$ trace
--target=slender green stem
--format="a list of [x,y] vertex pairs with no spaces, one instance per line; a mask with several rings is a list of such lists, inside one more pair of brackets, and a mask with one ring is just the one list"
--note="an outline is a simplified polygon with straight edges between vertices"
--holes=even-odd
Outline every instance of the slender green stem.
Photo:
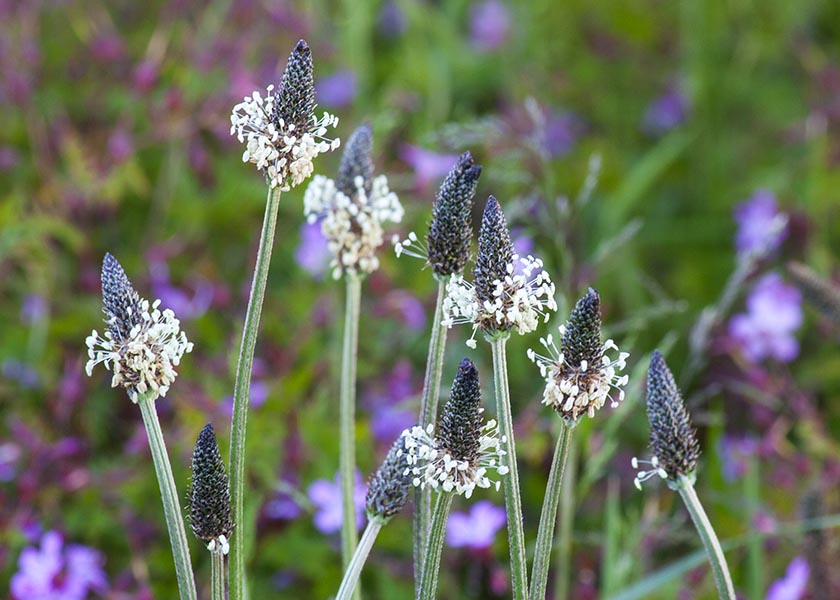
[[353,275],[346,275],[346,303],[341,373],[339,426],[340,430],[340,477],[342,501],[342,519],[341,540],[343,565],[347,570],[357,544],[356,513],[354,502],[355,446],[355,419],[356,375],[361,284],[361,278]]
[[712,570],[720,599],[732,600],[736,598],[729,570],[719,541],[698,497],[690,479],[681,475],[678,488],[705,547]]
[[557,560],[555,568],[556,575],[555,580],[555,599],[564,600],[569,597],[570,583],[569,577],[572,554],[572,540],[575,500],[575,491],[577,479],[577,446],[574,442],[574,437],[570,436],[566,462],[561,490],[558,539],[556,543],[557,547]]
[[437,495],[429,526],[427,550],[427,554],[421,576],[420,595],[421,600],[433,600],[436,596],[442,551],[445,535],[446,524],[454,497],[453,493],[440,491]]
[[[438,279],[438,292],[430,339],[420,410],[420,424],[424,429],[435,422],[437,414],[440,391],[447,330],[441,323],[443,314],[443,303],[449,276]],[[422,489],[415,489],[414,533],[413,537],[415,589],[415,597],[419,597],[421,573],[425,555],[431,504],[431,488],[426,487]]]
[[180,596],[182,600],[193,600],[197,598],[194,577],[192,570],[189,549],[179,499],[155,406],[154,400],[141,397],[138,402],[147,434],[157,477],[173,554]]
[[230,471],[233,520],[238,532],[232,536],[230,558],[230,600],[243,600],[245,596],[245,580],[244,531],[249,530],[244,524],[245,445],[252,365],[272,250],[281,193],[278,188],[269,189],[250,295],[247,307],[238,360],[234,390],[230,451]]
[[553,538],[565,466],[574,430],[574,428],[563,425],[559,433],[550,470],[539,526],[531,575],[530,599],[545,598]]
[[514,600],[528,599],[527,565],[525,551],[524,530],[514,436],[510,400],[506,358],[506,343],[508,338],[506,336],[491,341],[494,372],[494,380],[500,436],[505,442],[507,454],[503,458],[509,471],[502,479],[504,492],[511,563],[511,582]]
[[352,596],[356,587],[363,567],[367,559],[379,532],[385,523],[380,518],[372,518],[368,523],[350,562],[346,570],[339,589],[336,596],[336,600],[349,600]]
[[224,556],[221,552],[211,551],[211,600],[226,600],[225,595],[225,561]]
[[[747,600],[759,600],[763,599],[765,566],[764,545],[756,528],[752,528],[752,535],[747,547]],[[754,514],[760,505],[761,484],[759,468],[759,457],[751,456],[748,460],[747,470],[743,479],[744,489],[744,497],[746,501],[746,513],[744,523],[754,523]]]

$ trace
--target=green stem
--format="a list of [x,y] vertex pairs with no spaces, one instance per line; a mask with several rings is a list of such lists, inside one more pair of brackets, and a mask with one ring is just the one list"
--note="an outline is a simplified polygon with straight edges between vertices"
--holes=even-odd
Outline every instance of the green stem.
[[570,583],[569,575],[570,570],[576,482],[577,476],[577,446],[574,442],[573,436],[570,436],[569,445],[561,490],[559,522],[559,531],[557,543],[557,554],[555,586],[555,599],[564,600],[569,597]]
[[426,558],[421,576],[420,595],[421,600],[433,600],[436,596],[442,551],[445,535],[445,528],[454,496],[453,493],[440,491],[437,495],[429,526],[429,533]]
[[[753,527],[751,538],[747,547],[747,593],[746,597],[750,600],[759,600],[763,597],[765,565],[764,544],[757,530]],[[748,459],[747,471],[743,479],[744,487],[744,496],[746,500],[746,513],[744,522],[749,523],[754,522],[755,513],[760,505],[761,484],[758,457],[753,456]]]
[[539,526],[531,575],[530,599],[545,598],[553,538],[565,466],[573,434],[573,428],[563,425],[558,437],[550,470]]
[[361,284],[361,278],[353,275],[346,275],[346,303],[341,372],[339,425],[340,431],[340,477],[342,501],[342,519],[341,540],[343,565],[347,570],[357,544],[356,513],[354,502],[355,448],[355,417],[356,375]]
[[224,556],[221,552],[211,551],[211,600],[225,600],[224,569]]
[[[438,279],[438,292],[430,339],[420,410],[420,426],[425,429],[429,424],[434,424],[437,415],[445,350],[447,329],[441,325],[443,314],[443,303],[446,292],[446,285],[449,280],[447,276]],[[415,590],[415,597],[419,596],[421,575],[424,560],[430,515],[431,499],[431,488],[415,489],[414,533],[413,537]]]
[[349,600],[352,596],[356,588],[363,567],[367,559],[379,532],[385,523],[380,519],[375,517],[369,520],[353,556],[346,570],[341,584],[336,596],[336,600]]
[[705,547],[712,570],[720,599],[732,600],[736,598],[731,578],[723,552],[718,539],[698,497],[690,479],[681,475],[679,481],[678,489],[683,499]]
[[509,392],[506,358],[506,343],[508,338],[505,336],[491,341],[494,372],[494,380],[500,436],[504,441],[507,454],[502,459],[509,471],[502,479],[504,492],[511,563],[511,582],[514,600],[528,599],[527,565],[525,550],[524,531],[515,444]]
[[245,596],[244,540],[244,503],[245,447],[250,384],[253,359],[271,256],[281,193],[278,188],[269,188],[249,300],[247,307],[238,360],[234,390],[230,451],[230,472],[233,521],[239,533],[232,535],[230,557],[230,600],[243,600]]
[[147,434],[157,477],[173,554],[180,596],[182,600],[196,600],[196,589],[191,564],[189,549],[179,499],[155,406],[154,400],[141,397],[138,402]]

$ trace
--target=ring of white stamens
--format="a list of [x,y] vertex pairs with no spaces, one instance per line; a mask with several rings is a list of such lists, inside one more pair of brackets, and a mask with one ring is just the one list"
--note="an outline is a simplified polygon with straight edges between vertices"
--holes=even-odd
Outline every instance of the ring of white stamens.
[[[634,479],[634,484],[637,489],[641,491],[642,489],[642,483],[656,476],[658,476],[663,479],[669,478],[667,473],[660,465],[657,457],[653,456],[650,461],[640,460],[635,457],[632,458],[631,463],[632,467],[638,471],[636,476]],[[639,470],[639,464],[646,464],[652,467],[651,469]]]
[[387,222],[399,223],[405,212],[396,194],[390,191],[386,177],[382,174],[372,180],[370,195],[366,191],[363,178],[358,175],[354,181],[356,191],[351,198],[337,188],[334,180],[318,174],[308,186],[304,196],[304,212],[310,224],[320,220],[322,233],[328,241],[328,247],[333,256],[331,263],[333,278],[338,279],[344,274],[368,274],[378,269],[380,263],[375,251],[385,242],[383,224]]
[[341,140],[325,138],[328,128],[338,126],[338,118],[325,111],[320,119],[313,115],[305,131],[298,131],[292,123],[287,124],[273,115],[275,103],[279,101],[278,95],[273,92],[275,86],[271,85],[266,90],[265,99],[258,90],[233,107],[231,115],[231,135],[235,134],[239,142],[247,144],[242,156],[243,162],[251,162],[266,174],[272,188],[278,187],[282,191],[289,191],[313,174],[313,159],[322,153],[338,148]]
[[406,238],[402,240],[397,236],[393,236],[392,241],[396,256],[399,257],[404,254],[424,261],[428,266],[428,247],[425,241],[420,240],[414,231],[411,231]]
[[[180,323],[171,309],[159,310],[160,300],[156,300],[150,307],[148,300],[141,299],[139,303],[141,321],[134,325],[125,339],[115,340],[109,330],[101,337],[95,329],[86,339],[89,359],[86,364],[86,374],[91,377],[93,368],[100,363],[113,372],[111,387],[124,386],[133,402],[138,402],[140,396],[150,395],[150,399],[164,397],[177,376],[175,369],[184,353],[192,352],[193,344],[187,340],[185,333],[180,330]],[[112,315],[110,323],[118,318]]]
[[404,474],[412,477],[412,485],[424,489],[427,485],[436,491],[452,492],[469,498],[476,488],[491,488],[500,489],[501,481],[493,476],[494,470],[496,475],[503,476],[509,472],[502,459],[507,453],[503,447],[506,443],[506,437],[500,437],[495,420],[490,420],[484,425],[479,441],[479,458],[472,462],[458,459],[441,446],[439,440],[433,436],[434,426],[430,424],[426,429],[416,426],[402,433],[405,443],[406,461],[409,465]]
[[[565,418],[573,422],[586,413],[590,418],[609,400],[612,407],[617,407],[626,395],[622,388],[629,380],[629,376],[616,374],[625,368],[628,353],[619,351],[613,340],[607,340],[602,346],[600,364],[596,366],[583,359],[579,364],[571,364],[557,347],[551,334],[539,340],[546,349],[549,356],[540,355],[532,349],[527,350],[527,357],[538,366],[546,384],[544,390],[542,403],[551,406]],[[558,329],[561,337],[566,334],[566,327],[562,324]],[[614,359],[607,355],[608,351],[618,351],[618,357]]]
[[[473,325],[473,335],[467,342],[468,346],[475,348],[475,334],[479,327],[486,331],[505,331],[513,329],[522,334],[534,331],[541,321],[548,322],[550,311],[557,311],[557,306],[554,299],[555,287],[544,267],[542,261],[530,255],[523,259],[514,254],[511,263],[507,265],[507,274],[503,281],[496,279],[493,284],[492,300],[480,301],[472,283],[468,282],[460,275],[453,275],[447,284],[447,293],[444,299],[442,325],[449,328],[455,324],[468,323]],[[518,261],[521,266],[520,272],[515,272],[515,265]]]

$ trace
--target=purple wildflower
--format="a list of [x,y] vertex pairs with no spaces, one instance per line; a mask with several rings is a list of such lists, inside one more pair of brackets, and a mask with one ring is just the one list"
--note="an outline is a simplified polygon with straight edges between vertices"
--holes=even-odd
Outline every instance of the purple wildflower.
[[109,137],[107,144],[109,161],[113,164],[118,164],[128,159],[134,151],[134,144],[131,132],[123,126],[119,126],[114,129]]
[[690,101],[678,84],[670,84],[664,94],[654,99],[648,107],[643,118],[642,127],[643,131],[655,136],[664,134],[683,123],[687,119],[690,108]]
[[775,195],[772,191],[765,189],[759,189],[747,200],[737,206],[734,212],[734,217],[738,227],[736,235],[736,249],[740,258],[752,253],[765,254],[777,249],[786,236],[785,215],[779,211]]
[[20,162],[20,154],[16,149],[10,146],[0,146],[0,171],[12,171]]
[[472,6],[470,22],[470,39],[473,47],[480,51],[493,51],[506,42],[510,29],[510,13],[506,6],[498,0],[484,0]]
[[747,312],[733,316],[729,323],[729,334],[736,342],[747,359],[755,364],[769,357],[782,362],[792,361],[799,353],[799,343],[793,335],[803,321],[801,294],[797,288],[785,284],[777,273],[769,273],[759,280],[747,298]]
[[7,380],[16,382],[17,384],[26,389],[35,389],[40,387],[40,378],[36,369],[16,359],[9,358],[3,361],[0,371]]
[[400,37],[404,32],[406,28],[406,18],[398,3],[393,0],[388,0],[382,5],[377,18],[377,29],[385,38],[394,39]]
[[214,293],[214,286],[208,280],[200,279],[193,287],[192,294],[172,284],[170,279],[168,266],[164,259],[151,258],[149,266],[152,292],[153,296],[160,299],[163,307],[171,309],[182,320],[195,319],[205,314],[212,304]]
[[104,592],[108,587],[106,575],[102,567],[105,558],[98,551],[84,546],[71,544],[65,546],[61,535],[53,530],[42,535],[40,547],[27,547],[22,551],[18,561],[18,572],[11,578],[11,595],[16,600],[85,600],[90,592]]
[[341,69],[328,76],[320,78],[316,81],[315,87],[317,96],[320,103],[332,108],[344,108],[350,106],[356,98],[357,92],[357,78],[355,72],[349,69]]
[[804,596],[810,573],[809,565],[806,559],[800,556],[794,558],[788,566],[785,575],[781,578],[773,582],[767,592],[766,600],[798,600]]
[[462,512],[452,512],[447,522],[446,539],[447,545],[451,547],[464,547],[475,550],[483,550],[492,546],[496,534],[506,523],[505,508],[494,505],[491,501],[482,500],[473,504],[468,513]]
[[[339,474],[336,475],[333,481],[319,479],[310,484],[306,494],[315,507],[313,519],[316,529],[325,534],[332,534],[338,532],[341,528],[343,518]],[[364,525],[365,502],[367,490],[367,486],[363,481],[360,472],[356,469],[355,478],[353,500],[356,511],[356,522],[359,529]]]
[[384,386],[366,396],[365,405],[371,417],[370,425],[373,436],[381,442],[390,444],[404,430],[416,424],[416,411],[409,408],[408,401],[415,396],[416,392],[411,364],[407,361],[403,360],[396,364],[385,380]]
[[22,323],[29,325],[34,325],[44,319],[48,312],[48,305],[46,299],[41,294],[27,294],[23,302],[20,313],[20,319]]
[[720,451],[722,459],[722,464],[721,466],[724,478],[730,483],[744,476],[748,467],[747,460],[758,452],[758,441],[751,437],[746,436],[742,437],[729,434],[725,434],[721,439],[720,444]]
[[332,255],[329,249],[326,237],[322,234],[321,225],[318,221],[311,223],[304,221],[300,230],[301,241],[294,253],[296,262],[305,270],[317,279],[322,279],[329,269],[329,265]]
[[13,480],[16,474],[18,462],[22,453],[20,446],[12,442],[0,443],[0,482],[7,482]]
[[415,187],[421,190],[426,188],[435,181],[447,175],[458,159],[458,155],[448,154],[438,154],[415,145],[403,144],[400,150],[400,158],[413,168],[415,176]]

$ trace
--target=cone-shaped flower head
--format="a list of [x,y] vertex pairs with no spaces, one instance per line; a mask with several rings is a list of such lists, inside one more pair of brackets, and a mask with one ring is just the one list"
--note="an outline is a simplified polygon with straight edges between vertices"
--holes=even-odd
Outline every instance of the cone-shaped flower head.
[[403,209],[397,197],[388,187],[387,178],[383,175],[373,178],[372,149],[372,133],[369,125],[365,124],[357,128],[346,145],[336,182],[320,174],[314,177],[304,194],[304,211],[310,224],[320,220],[322,232],[328,241],[328,246],[333,256],[331,264],[333,277],[339,279],[343,274],[362,275],[375,271],[380,264],[375,250],[385,242],[383,224],[387,222],[399,222],[403,215]]
[[372,478],[368,486],[366,498],[366,512],[369,520],[377,519],[384,523],[401,511],[408,499],[412,485],[404,439],[401,435],[393,444],[381,465]]
[[363,124],[354,131],[345,145],[335,186],[348,197],[352,197],[356,192],[358,188],[357,178],[361,177],[366,194],[370,194],[372,185],[374,169],[372,158],[372,148],[373,144],[372,131],[369,124]]
[[434,429],[431,424],[425,431],[419,426],[403,433],[410,473],[414,476],[413,484],[422,488],[428,485],[435,489],[462,494],[469,498],[476,487],[486,488],[493,485],[498,489],[501,481],[491,478],[491,470],[501,476],[507,474],[507,469],[501,463],[501,459],[507,452],[501,447],[506,441],[504,437],[500,439],[496,422],[492,420],[482,425],[479,381],[477,369],[468,358],[461,360],[458,372],[452,386],[450,398],[444,407],[439,421],[437,435],[433,438]]
[[180,323],[171,309],[159,310],[160,299],[151,305],[134,290],[122,267],[112,255],[105,254],[101,275],[104,311],[107,329],[102,338],[95,329],[86,339],[89,359],[86,365],[86,373],[90,376],[94,367],[100,362],[113,371],[112,387],[122,386],[135,404],[142,397],[153,400],[166,394],[177,375],[175,370],[185,352],[190,352],[194,346],[180,329]]
[[315,95],[312,58],[310,48],[304,40],[300,40],[290,56],[278,90],[272,84],[267,88],[265,98],[257,90],[234,107],[231,116],[231,135],[236,134],[238,140],[247,145],[243,155],[243,162],[252,162],[265,174],[272,188],[278,187],[283,191],[287,191],[302,182],[312,174],[314,168],[312,160],[321,153],[333,150],[339,146],[339,140],[326,139],[327,129],[338,124],[338,118],[325,112],[319,120],[315,115]]
[[[624,399],[624,387],[628,380],[628,375],[618,376],[617,372],[625,369],[628,353],[619,352],[613,340],[601,341],[600,299],[597,292],[590,288],[587,294],[577,302],[566,324],[558,328],[561,338],[559,350],[551,334],[539,340],[548,352],[547,356],[538,354],[532,349],[528,349],[528,357],[539,366],[541,374],[546,383],[542,403],[553,407],[568,425],[575,425],[584,414],[591,417],[609,400],[614,408]],[[606,354],[610,351],[618,352],[618,358],[612,358]]]
[[[659,351],[654,351],[651,358],[647,381],[647,412],[651,430],[650,441],[653,457],[651,461],[652,469],[639,472],[634,483],[641,490],[641,482],[655,475],[668,480],[669,487],[678,487],[681,475],[694,482],[697,460],[701,454],[695,431],[674,378]],[[641,461],[634,458],[632,463],[635,469]]]
[[462,272],[469,258],[470,243],[472,236],[471,220],[474,195],[481,172],[481,166],[476,164],[468,151],[461,155],[444,180],[437,194],[432,212],[432,216],[425,247],[413,232],[404,240],[399,241],[394,247],[398,255],[405,253],[423,259],[431,266],[438,277],[444,277]]
[[229,481],[217,442],[213,427],[209,422],[202,430],[198,437],[192,458],[192,477],[188,493],[189,513],[189,523],[196,537],[206,544],[210,551],[227,555],[229,548],[229,541],[233,528],[231,516],[231,503]]
[[[447,294],[443,306],[444,316],[443,325],[449,327],[456,323],[472,323],[475,331],[480,328],[489,339],[513,330],[523,334],[534,330],[542,319],[548,321],[549,312],[558,309],[554,299],[555,287],[549,276],[542,268],[542,261],[531,256],[522,259],[515,254],[504,215],[496,198],[490,196],[483,215],[478,244],[478,252],[473,272],[474,284],[468,283],[459,275],[453,275],[447,286]],[[473,336],[467,343],[475,348],[475,341]]]

